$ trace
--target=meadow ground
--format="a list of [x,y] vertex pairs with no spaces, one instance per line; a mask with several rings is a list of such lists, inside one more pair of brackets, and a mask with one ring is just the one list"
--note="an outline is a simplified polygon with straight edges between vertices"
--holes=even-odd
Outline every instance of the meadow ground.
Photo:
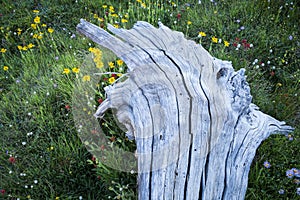
[[[8,0],[0,2],[0,33],[1,37],[0,52],[0,165],[0,199],[136,199],[136,174],[122,172],[106,167],[88,151],[80,139],[74,123],[74,103],[73,92],[80,87],[80,82],[88,83],[93,77],[83,73],[86,66],[92,66],[100,72],[113,72],[98,77],[98,84],[94,86],[95,95],[89,101],[96,106],[105,99],[103,87],[112,84],[122,74],[126,72],[126,64],[106,50],[102,49],[91,41],[76,33],[76,27],[81,17],[106,29],[108,22],[119,28],[131,28],[136,21],[144,20],[156,26],[159,21],[173,29],[183,32],[186,37],[200,43],[214,56],[232,62],[235,69],[245,68],[253,97],[253,101],[264,112],[296,128],[291,135],[273,135],[262,143],[257,152],[250,171],[246,199],[300,199],[300,179],[299,175],[300,161],[300,46],[299,30],[300,6],[298,1],[286,0],[222,0],[182,1],[138,0],[126,1],[80,0],[18,1]],[[134,151],[134,142],[127,140],[123,132],[117,125],[112,115],[107,115],[101,123],[109,142],[100,147],[105,151],[105,146],[118,146],[129,151]]]

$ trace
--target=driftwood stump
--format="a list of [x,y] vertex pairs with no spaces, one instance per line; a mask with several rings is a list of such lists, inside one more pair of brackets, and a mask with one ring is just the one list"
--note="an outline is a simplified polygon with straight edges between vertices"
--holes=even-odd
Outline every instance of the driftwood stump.
[[127,136],[135,139],[137,147],[138,161],[138,195],[140,200],[153,199],[153,200],[166,199],[190,200],[195,199],[214,200],[218,199],[239,200],[244,198],[247,187],[248,175],[251,163],[261,142],[274,132],[286,133],[292,131],[292,128],[259,111],[257,106],[251,103],[250,89],[244,75],[244,69],[235,72],[230,62],[217,59],[211,56],[202,46],[184,38],[182,33],[171,30],[162,24],[157,28],[145,22],[137,22],[131,30],[117,29],[109,24],[108,28],[115,36],[88,22],[82,20],[76,29],[98,44],[111,50],[127,64],[129,77],[125,81],[116,83],[106,89],[107,98],[99,107],[95,115],[99,118],[109,107],[117,110],[116,117],[127,129]]

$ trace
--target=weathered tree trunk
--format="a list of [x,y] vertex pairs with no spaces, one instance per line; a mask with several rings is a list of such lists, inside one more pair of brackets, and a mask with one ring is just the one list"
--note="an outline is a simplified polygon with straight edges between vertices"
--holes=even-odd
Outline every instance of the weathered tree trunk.
[[145,22],[138,22],[131,30],[117,29],[112,26],[107,27],[115,36],[96,26],[82,20],[76,29],[99,44],[111,50],[127,64],[129,77],[125,81],[117,83],[110,87],[106,88],[107,98],[98,108],[96,116],[100,116],[109,108],[116,108],[118,120],[126,126],[128,136],[134,137],[137,145],[138,161],[138,183],[139,199],[143,200],[150,199],[156,200],[163,199],[185,199],[189,200],[196,199],[214,200],[218,199],[239,200],[244,198],[247,187],[248,175],[253,158],[257,149],[262,141],[275,132],[286,133],[292,131],[292,128],[259,111],[257,106],[251,103],[250,89],[245,79],[244,69],[235,72],[230,62],[217,59],[211,56],[202,46],[184,38],[183,34],[172,30],[161,24],[156,28]]

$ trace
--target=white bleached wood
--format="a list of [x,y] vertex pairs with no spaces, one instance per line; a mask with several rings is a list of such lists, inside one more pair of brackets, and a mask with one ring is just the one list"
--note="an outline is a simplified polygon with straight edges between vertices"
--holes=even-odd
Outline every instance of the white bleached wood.
[[99,107],[95,115],[100,118],[109,107],[117,110],[117,118],[127,129],[127,135],[136,140],[138,157],[138,185],[139,199],[161,199],[192,200],[196,199],[215,200],[219,199],[238,200],[243,199],[246,193],[249,169],[257,148],[263,140],[273,133],[286,133],[292,131],[291,127],[259,111],[257,107],[251,103],[252,98],[249,87],[244,75],[244,69],[235,72],[230,62],[217,59],[211,56],[202,46],[184,38],[182,33],[171,30],[162,24],[157,28],[145,22],[137,22],[131,30],[117,29],[109,24],[108,28],[114,35],[110,34],[104,30],[81,19],[77,30],[102,46],[111,50],[128,65],[128,79],[106,88],[107,99]]

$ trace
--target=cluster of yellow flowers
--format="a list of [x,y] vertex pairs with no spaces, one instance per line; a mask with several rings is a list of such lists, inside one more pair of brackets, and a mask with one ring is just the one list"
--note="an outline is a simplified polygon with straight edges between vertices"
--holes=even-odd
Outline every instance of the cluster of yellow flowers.
[[16,47],[20,50],[21,50],[25,51],[34,47],[35,47],[35,45],[31,43],[30,44],[23,46],[19,45]]
[[[79,74],[80,69],[77,67],[73,67],[75,68],[72,68],[72,72],[77,74],[78,72]],[[64,68],[63,73],[63,74],[67,74],[66,75],[70,73],[71,71],[69,68]]]
[[[127,13],[123,15],[119,13],[118,15],[115,11],[115,8],[113,6],[103,5],[102,4],[102,8],[108,13],[108,21],[110,21],[110,23],[113,23],[113,26],[117,28],[121,27],[120,26],[120,22],[123,24],[128,23],[128,19],[129,17],[128,13]],[[93,18],[96,19],[101,22],[104,22],[104,18],[106,19],[106,17],[100,17],[99,18],[98,14],[93,14]],[[118,19],[120,19],[120,21],[119,23],[117,20]],[[112,19],[114,21],[111,21]]]
[[[215,43],[219,43],[217,42],[221,43],[222,40],[217,38],[218,37],[213,36],[211,39],[212,42]],[[200,32],[199,32],[198,36],[201,38],[206,37],[206,33],[202,31]],[[226,40],[223,40],[224,44],[225,47],[229,47],[230,43]]]
[[[35,16],[34,20],[33,18],[34,23],[31,24],[31,28],[35,30],[38,29],[38,26],[41,22],[41,18],[39,16]],[[39,34],[35,34],[34,33],[33,38],[42,39],[42,34],[44,34],[40,32]],[[54,32],[54,29],[50,27],[47,30],[50,34]],[[34,13],[38,14],[40,12],[37,10],[33,10]],[[43,27],[47,27],[47,25],[45,24],[40,25]],[[20,35],[22,30],[20,30],[22,29],[18,30],[18,35],[20,32]]]
[[99,69],[103,67],[104,65],[102,61],[102,54],[101,50],[97,48],[91,48],[93,47],[89,48],[89,52],[90,50],[91,54],[92,52],[94,57],[93,60],[97,68],[99,68]]

